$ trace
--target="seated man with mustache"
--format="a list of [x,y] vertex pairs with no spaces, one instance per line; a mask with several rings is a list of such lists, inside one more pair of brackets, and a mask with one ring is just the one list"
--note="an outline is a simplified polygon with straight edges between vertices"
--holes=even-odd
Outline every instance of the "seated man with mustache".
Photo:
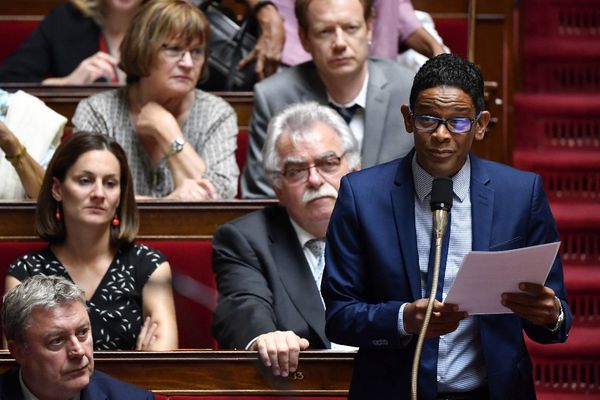
[[213,267],[216,277],[219,295],[213,321],[213,333],[222,347],[257,350],[262,361],[276,375],[287,376],[297,369],[299,352],[310,347],[314,349],[337,348],[325,335],[325,309],[320,293],[320,287],[324,263],[324,239],[330,216],[336,199],[341,177],[349,172],[360,168],[360,155],[356,140],[344,120],[329,107],[310,102],[293,104],[274,116],[269,125],[263,152],[263,167],[280,203],[255,212],[223,225],[216,231],[213,240]]

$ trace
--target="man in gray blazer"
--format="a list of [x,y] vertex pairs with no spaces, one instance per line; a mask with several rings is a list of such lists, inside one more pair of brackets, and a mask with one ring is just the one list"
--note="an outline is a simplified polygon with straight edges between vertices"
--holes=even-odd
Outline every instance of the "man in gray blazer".
[[277,375],[286,376],[296,370],[300,350],[310,347],[318,349],[331,348],[342,349],[329,341],[324,333],[325,311],[320,292],[320,283],[324,265],[324,237],[342,176],[359,168],[360,158],[356,141],[346,124],[338,114],[329,107],[310,102],[291,105],[275,116],[270,123],[265,145],[264,169],[281,204],[252,213],[219,227],[213,238],[213,265],[219,294],[213,320],[213,334],[222,347],[257,350],[263,362]]
[[295,12],[300,25],[299,34],[303,46],[313,57],[312,61],[284,70],[255,85],[247,159],[241,180],[242,197],[248,198],[274,197],[274,193],[264,175],[261,168],[262,156],[261,152],[270,118],[285,106],[295,102],[311,100],[352,110],[347,116],[350,127],[358,141],[362,166],[370,166],[397,158],[409,152],[413,146],[412,136],[405,131],[400,110],[402,104],[407,103],[414,73],[389,60],[367,58],[372,31],[372,0],[297,0]]

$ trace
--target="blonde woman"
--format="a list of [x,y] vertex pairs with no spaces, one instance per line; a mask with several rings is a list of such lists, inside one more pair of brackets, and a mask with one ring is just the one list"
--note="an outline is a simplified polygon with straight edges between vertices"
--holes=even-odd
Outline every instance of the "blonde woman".
[[0,82],[39,82],[50,85],[85,85],[95,82],[124,83],[124,75],[117,67],[120,58],[119,47],[131,20],[142,4],[144,0],[73,0],[69,2],[55,7],[32,34],[5,62],[0,68]]
[[72,120],[76,130],[101,132],[116,139],[124,148],[132,170],[136,196],[165,197],[173,200],[198,201],[234,198],[237,192],[238,168],[235,157],[237,131],[237,119],[234,109],[223,99],[195,88],[206,64],[206,48],[210,27],[206,16],[196,7],[186,0],[153,0],[145,3],[133,20],[121,46],[121,68],[127,75],[127,86],[97,94],[81,101]]

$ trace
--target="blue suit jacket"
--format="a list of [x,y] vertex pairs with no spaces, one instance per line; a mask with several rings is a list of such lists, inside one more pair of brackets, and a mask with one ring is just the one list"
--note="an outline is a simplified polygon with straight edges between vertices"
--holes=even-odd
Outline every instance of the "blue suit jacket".
[[[81,400],[120,400],[124,399],[131,400],[151,400],[155,398],[152,393],[111,377],[99,371],[94,371],[88,385],[81,393]],[[0,400],[23,400],[24,398],[19,381],[18,372],[19,374],[19,368],[14,368],[0,375]]]
[[[402,304],[421,298],[421,290],[414,213],[414,187],[411,169],[412,152],[405,158],[347,175],[342,180],[339,196],[330,221],[327,237],[326,264],[322,291],[326,304],[326,333],[331,341],[361,347],[355,359],[350,398],[410,398],[410,376],[417,335],[409,339],[398,334],[398,313]],[[495,251],[518,248],[560,240],[539,176],[471,156],[472,250]],[[561,261],[557,255],[546,284],[554,290],[562,303],[566,319],[561,329],[554,333],[545,327],[534,325],[512,314],[478,316],[481,341],[489,388],[493,399],[535,399],[530,359],[524,343],[523,329],[531,339],[541,343],[565,342],[571,323],[571,316],[566,300]],[[437,360],[423,353],[419,376],[419,393],[421,399],[434,399],[436,392],[436,376]]]

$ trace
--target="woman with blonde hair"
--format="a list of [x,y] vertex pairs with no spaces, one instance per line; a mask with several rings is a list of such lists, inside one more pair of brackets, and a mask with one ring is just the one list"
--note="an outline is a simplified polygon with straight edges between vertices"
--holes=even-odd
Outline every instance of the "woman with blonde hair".
[[99,81],[111,83],[123,83],[125,76],[118,68],[120,44],[133,17],[144,0],[72,0],[54,8],[31,35],[4,63],[0,68],[0,82],[40,82],[51,85],[84,85]]
[[127,86],[97,94],[81,101],[72,120],[76,130],[98,131],[114,138],[124,147],[133,173],[136,195],[193,201],[235,198],[239,172],[235,157],[237,133],[237,117],[232,107],[223,99],[195,88],[206,65],[206,48],[210,27],[207,18],[197,7],[185,0],[151,0],[143,6],[133,20],[121,45],[121,68],[127,75]]

